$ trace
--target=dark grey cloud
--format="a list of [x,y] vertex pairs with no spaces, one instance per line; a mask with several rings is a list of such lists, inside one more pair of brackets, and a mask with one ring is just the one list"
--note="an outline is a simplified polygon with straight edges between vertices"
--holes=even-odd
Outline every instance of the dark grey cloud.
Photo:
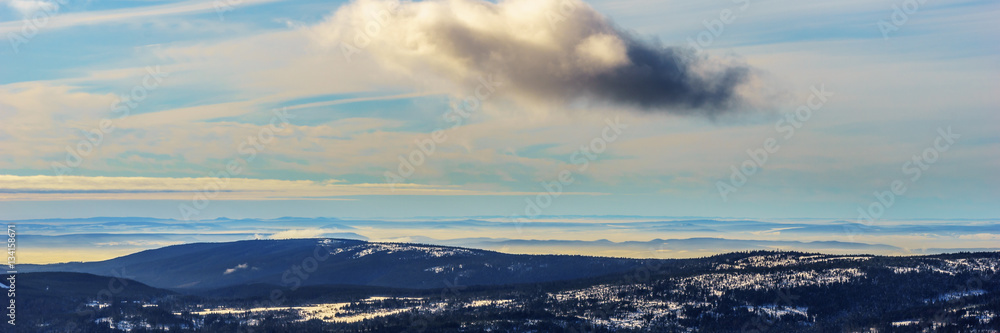
[[[665,47],[656,42],[643,40],[615,26],[599,12],[579,0],[508,0],[495,3],[478,0],[421,1],[397,3],[379,0],[359,0],[341,8],[326,22],[317,26],[315,30],[339,47],[346,57],[371,56],[387,69],[406,72],[420,78],[442,77],[464,91],[471,91],[481,80],[501,82],[499,89],[505,95],[541,103],[582,103],[626,106],[646,111],[679,114],[699,114],[711,117],[745,107],[747,99],[741,94],[754,78],[752,69],[744,64],[710,58],[683,47]],[[378,17],[370,13],[390,13]]]
[[646,110],[674,110],[680,112],[693,109],[700,109],[706,112],[715,112],[731,110],[740,106],[743,100],[736,90],[749,81],[751,74],[750,67],[739,65],[729,65],[713,73],[698,73],[695,69],[699,64],[710,60],[700,58],[691,51],[680,48],[661,48],[637,42],[630,42],[628,50],[629,64],[598,75],[585,83],[581,90],[622,104],[633,104]]

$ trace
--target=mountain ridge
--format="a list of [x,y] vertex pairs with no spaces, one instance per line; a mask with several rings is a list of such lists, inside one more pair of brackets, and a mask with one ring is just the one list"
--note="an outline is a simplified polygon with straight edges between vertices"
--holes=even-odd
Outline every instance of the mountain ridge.
[[347,239],[292,239],[288,240],[250,240],[231,242],[181,244],[143,251],[103,261],[20,266],[24,272],[61,271],[87,273],[102,275],[118,269],[128,276],[158,288],[217,288],[255,283],[306,285],[338,284],[405,288],[437,288],[445,285],[449,279],[464,279],[468,285],[493,285],[568,280],[620,272],[640,266],[650,259],[637,259],[557,255],[522,255],[450,246],[400,243],[379,243]]

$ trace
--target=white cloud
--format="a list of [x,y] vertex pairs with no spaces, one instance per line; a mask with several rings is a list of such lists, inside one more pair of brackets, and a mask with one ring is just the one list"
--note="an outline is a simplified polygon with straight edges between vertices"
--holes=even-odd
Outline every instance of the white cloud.
[[581,43],[576,46],[575,50],[582,69],[598,72],[619,66],[627,65],[629,61],[626,51],[626,47],[623,41],[616,36],[609,34],[594,34],[584,39]]
[[38,11],[43,10],[51,12],[59,9],[59,5],[51,1],[37,0],[7,0],[6,3],[9,7],[17,11],[26,18],[29,18]]
[[268,238],[273,239],[290,239],[313,238],[320,238],[323,234],[341,232],[335,229],[311,228],[309,229],[294,229],[278,232],[272,235]]
[[95,243],[95,245],[100,246],[115,246],[138,247],[163,247],[173,245],[182,244],[185,242],[177,241],[155,241],[149,240],[147,241],[131,241],[113,242],[109,242]]
[[979,234],[961,235],[958,237],[959,239],[976,240],[1000,240],[1000,234],[995,234],[981,233]]
[[445,86],[462,87],[479,85],[479,80],[498,81],[507,96],[530,102],[565,105],[583,100],[669,113],[711,115],[743,107],[742,89],[754,76],[747,65],[707,58],[683,47],[664,47],[638,38],[618,28],[603,15],[580,0],[507,0],[496,3],[482,0],[436,0],[402,3],[391,0],[356,0],[340,8],[324,22],[310,29],[318,42],[339,53],[333,60],[363,58],[369,54],[378,60],[383,68],[427,81],[426,77],[443,78]]
[[223,275],[227,275],[235,272],[239,270],[245,269],[249,268],[247,263],[243,263],[236,266],[232,268],[226,269],[223,274]]
[[[60,14],[58,20],[52,20],[45,25],[45,29],[67,28],[77,26],[129,21],[139,19],[148,19],[153,17],[213,12],[217,10],[218,3],[214,1],[197,1],[193,0],[182,2],[132,8],[74,13]],[[33,10],[44,8],[46,1],[12,0],[10,6],[17,6],[26,10]],[[0,22],[0,37],[12,32],[19,32],[24,24],[20,21]],[[242,0],[239,6],[246,6],[271,2],[280,0]]]

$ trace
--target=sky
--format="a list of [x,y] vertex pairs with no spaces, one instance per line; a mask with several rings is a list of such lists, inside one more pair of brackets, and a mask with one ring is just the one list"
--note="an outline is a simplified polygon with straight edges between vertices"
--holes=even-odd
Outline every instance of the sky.
[[752,218],[919,219],[994,219],[1000,216],[1000,112],[999,4],[994,1],[842,1],[819,3],[779,0],[722,1],[432,0],[411,2],[236,0],[198,1],[0,0],[0,220],[136,216],[183,220],[290,216],[380,218],[489,215],[529,220],[545,215],[695,216]]

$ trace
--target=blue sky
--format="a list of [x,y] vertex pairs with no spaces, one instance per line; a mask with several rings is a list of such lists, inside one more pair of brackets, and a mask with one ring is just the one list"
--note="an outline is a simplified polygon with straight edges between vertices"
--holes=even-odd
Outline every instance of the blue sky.
[[[106,216],[148,216],[170,218],[317,216],[384,217],[470,215],[531,215],[526,209],[567,171],[572,177],[541,214],[856,218],[898,179],[908,188],[885,207],[882,218],[997,218],[1000,191],[1000,167],[998,33],[994,24],[1000,5],[990,1],[925,2],[884,35],[878,22],[893,22],[894,9],[906,1],[840,1],[820,4],[789,1],[567,1],[574,10],[559,14],[560,1],[481,2],[476,0],[404,2],[369,44],[346,58],[343,49],[388,1],[63,1],[1,0],[0,9],[0,147],[0,219]],[[579,52],[588,62],[568,65],[567,77],[629,64],[615,49],[631,38],[664,47],[687,47],[702,34],[713,34],[698,55],[701,72],[738,65],[752,70],[753,76],[739,91],[746,103],[717,117],[671,105],[654,110],[576,92],[570,87],[537,87],[515,77],[538,67],[524,62],[566,59],[561,52]],[[517,48],[491,49],[482,64],[467,61],[483,55],[459,49],[420,47],[424,28],[447,23],[468,29],[473,39],[524,42],[536,46],[541,57],[525,60]],[[483,77],[495,74],[507,80],[455,127],[448,109],[474,95]],[[789,136],[780,121],[808,101],[817,86],[833,93]],[[771,137],[780,147],[737,187],[731,178],[732,173]],[[400,174],[400,156],[424,155],[410,176],[392,179],[385,172]],[[938,156],[914,180],[912,158],[930,149]],[[944,150],[934,143],[948,129],[960,136]],[[589,158],[578,151],[601,140],[604,151]],[[725,9],[736,17],[714,32],[711,27]],[[553,34],[538,28],[552,23],[552,12],[563,16]],[[616,121],[624,125],[610,141],[605,128]],[[119,95],[143,96],[133,104]],[[735,189],[721,195],[720,182]],[[101,131],[102,119],[115,128]]]

